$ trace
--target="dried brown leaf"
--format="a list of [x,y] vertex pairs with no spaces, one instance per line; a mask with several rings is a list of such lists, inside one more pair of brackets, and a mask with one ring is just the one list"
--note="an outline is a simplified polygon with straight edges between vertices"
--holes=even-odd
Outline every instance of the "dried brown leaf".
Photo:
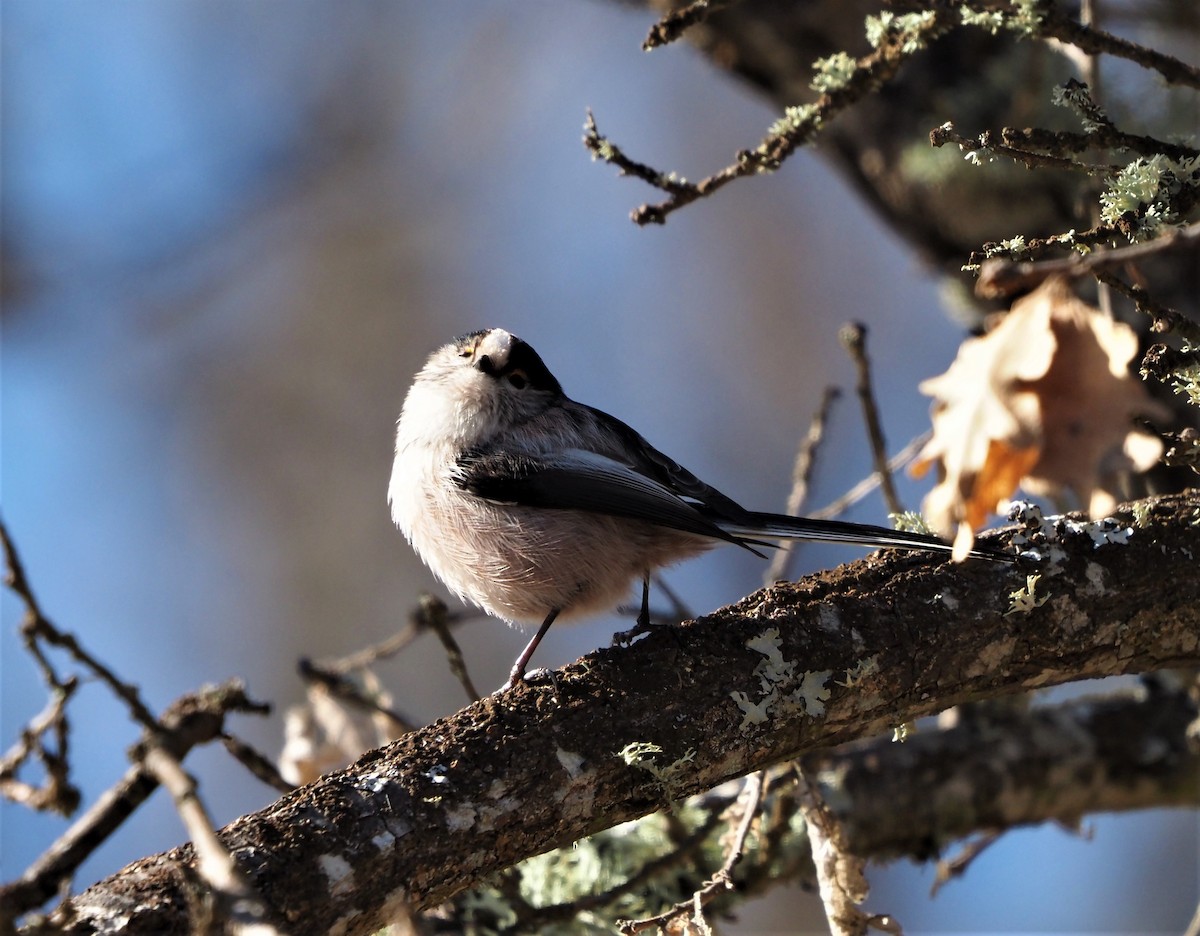
[[1058,496],[1071,492],[1097,515],[1111,509],[1116,481],[1122,472],[1147,470],[1161,455],[1161,442],[1133,428],[1131,418],[1139,413],[1161,416],[1163,409],[1127,371],[1137,348],[1137,337],[1127,325],[1113,320],[1075,297],[1065,281],[1053,278],[1015,304],[984,337],[965,340],[948,372],[922,383],[921,390],[935,399],[932,411],[933,435],[912,468],[918,476],[936,463],[940,479],[922,506],[932,526],[948,536],[959,527],[955,543],[969,549],[970,532],[1020,487],[1032,494]]

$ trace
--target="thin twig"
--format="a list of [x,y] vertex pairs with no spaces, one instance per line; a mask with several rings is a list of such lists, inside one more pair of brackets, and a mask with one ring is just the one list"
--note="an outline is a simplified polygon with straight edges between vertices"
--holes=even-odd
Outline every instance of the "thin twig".
[[1004,141],[1002,133],[999,138],[991,131],[984,131],[976,137],[965,137],[958,133],[950,121],[930,131],[929,137],[932,147],[939,148],[947,144],[955,144],[969,155],[982,154],[983,159],[993,154],[1004,156],[1023,163],[1027,168],[1050,168],[1077,171],[1092,175],[1109,176],[1117,174],[1122,167],[1117,165],[1083,163],[1073,159],[1019,148]]
[[[809,516],[818,519],[831,519],[839,516],[851,507],[864,499],[880,486],[880,474],[874,471],[870,476],[859,482],[844,494],[820,509],[813,512]],[[932,434],[930,430],[926,430],[912,439],[897,453],[888,460],[887,465],[889,472],[899,471],[913,461],[928,442]]]
[[689,28],[705,20],[711,15],[733,4],[737,0],[695,0],[687,5],[668,13],[653,26],[642,46],[644,51],[649,51],[675,41]]
[[[824,435],[825,426],[828,421],[834,401],[840,396],[840,390],[834,386],[826,386],[819,407],[813,416],[806,434],[799,445],[793,465],[793,484],[786,503],[786,513],[792,516],[799,516],[805,504],[815,462],[817,449]],[[783,542],[773,556],[769,567],[764,575],[764,583],[769,585],[788,576],[791,563],[798,541],[788,540]]]
[[694,184],[631,159],[599,132],[590,109],[585,122],[584,144],[595,158],[616,166],[625,175],[634,175],[668,195],[667,199],[657,204],[642,204],[631,213],[632,220],[639,225],[663,224],[671,213],[699,199],[708,197],[734,180],[775,171],[800,147],[810,143],[833,118],[890,81],[906,61],[954,25],[958,18],[945,11],[931,11],[931,15],[911,31],[895,30],[882,38],[877,48],[857,61],[855,69],[838,87],[820,95],[813,104],[788,109],[757,147],[737,152],[735,162]]
[[879,477],[881,492],[890,513],[898,515],[904,513],[888,464],[887,450],[872,383],[870,362],[866,350],[866,328],[862,323],[854,322],[843,327],[839,332],[839,338],[853,359],[857,374],[856,388],[862,407],[876,473]]
[[221,733],[220,738],[226,750],[260,781],[281,793],[289,793],[296,789],[295,785],[283,778],[275,764],[263,754],[241,739],[227,733]]
[[1134,302],[1138,310],[1152,318],[1150,329],[1155,334],[1175,334],[1193,347],[1200,346],[1200,324],[1178,311],[1159,303],[1143,287],[1128,283],[1111,273],[1102,272],[1094,274],[1109,287],[1125,296]]
[[[0,796],[37,811],[51,810],[67,817],[77,809],[81,798],[80,790],[69,781],[70,768],[68,755],[69,731],[65,709],[79,684],[77,677],[71,675],[58,687],[53,689],[51,698],[42,712],[31,720],[22,731],[21,739],[0,759]],[[34,755],[40,762],[45,773],[45,782],[41,787],[19,780],[16,775],[22,765]],[[47,750],[43,736],[52,731],[56,734],[55,750]]]
[[719,894],[734,887],[732,875],[733,869],[744,853],[747,839],[762,800],[767,772],[764,770],[748,775],[739,798],[743,803],[743,809],[738,828],[721,868],[699,889],[687,900],[676,904],[662,913],[652,917],[635,920],[622,920],[617,922],[617,929],[628,936],[656,927],[661,927],[670,920],[684,914],[690,914],[702,918],[702,909]]
[[1000,131],[1001,141],[1007,146],[1021,150],[1040,150],[1053,155],[1082,152],[1093,149],[1126,150],[1148,157],[1161,154],[1177,160],[1192,158],[1200,154],[1200,150],[1190,146],[1158,139],[1154,137],[1129,133],[1107,124],[1084,132],[1035,128],[1003,127]]
[[[53,897],[62,882],[69,881],[81,864],[157,789],[158,781],[142,764],[133,764],[116,784],[104,793],[17,879],[0,887],[0,906],[15,915],[34,909]],[[232,712],[263,713],[266,708],[248,698],[240,682],[230,681],[214,688],[181,697],[165,710],[156,731],[144,733],[143,744],[159,744],[179,761],[194,747],[221,735],[225,715]]]
[[231,854],[218,838],[212,821],[198,794],[196,782],[182,767],[178,760],[158,744],[150,744],[144,752],[143,761],[146,768],[171,794],[178,813],[191,837],[196,856],[196,869],[209,888],[213,899],[216,921],[221,927],[221,931],[249,936],[274,936],[281,932],[267,921],[268,909],[263,899],[252,887],[237,867]]
[[382,715],[394,724],[396,736],[415,730],[416,724],[399,711],[371,696],[352,677],[302,657],[297,664],[298,673],[305,681],[322,686],[335,698],[349,703],[363,710]]
[[1004,830],[989,830],[981,833],[974,839],[964,844],[954,856],[937,862],[935,878],[930,891],[930,897],[936,896],[943,886],[954,878],[962,876],[973,861],[984,851],[1002,837]]
[[799,797],[798,805],[804,817],[820,894],[831,933],[835,936],[862,936],[871,926],[898,934],[900,927],[889,917],[872,917],[858,907],[866,898],[868,890],[865,874],[865,861],[847,852],[844,828],[826,804],[815,780],[797,763]]
[[1088,54],[1106,54],[1132,61],[1147,69],[1157,71],[1168,83],[1200,88],[1200,68],[1187,64],[1174,57],[1099,29],[1087,26],[1075,19],[1064,9],[1048,0],[1044,0],[1044,14],[1038,28],[1039,35],[1053,37],[1072,44]]
[[1161,253],[1200,247],[1200,221],[1181,227],[1172,229],[1152,240],[1115,248],[1099,248],[1086,254],[1072,254],[1064,258],[1032,262],[1020,262],[994,257],[982,263],[975,291],[982,298],[996,298],[1034,287],[1053,275],[1073,279],[1114,269]]
[[478,701],[481,697],[470,675],[460,647],[451,632],[448,612],[444,603],[428,594],[421,596],[421,617],[437,636],[444,647],[451,672],[459,681],[468,697],[470,703]]

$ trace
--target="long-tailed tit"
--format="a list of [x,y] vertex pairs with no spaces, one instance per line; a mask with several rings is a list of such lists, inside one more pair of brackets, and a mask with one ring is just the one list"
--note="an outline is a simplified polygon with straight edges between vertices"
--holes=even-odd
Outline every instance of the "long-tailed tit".
[[[464,335],[432,354],[409,390],[398,422],[395,459],[388,492],[393,519],[425,563],[456,594],[506,622],[541,626],[515,662],[505,689],[519,683],[538,644],[554,620],[610,608],[627,596],[633,581],[644,583],[640,624],[648,623],[648,579],[652,570],[729,542],[756,553],[771,540],[794,539],[947,551],[951,546],[930,536],[864,525],[748,511],[663,454],[619,419],[568,398],[532,346],[499,328]],[[972,555],[990,559],[1009,558],[977,549]]]

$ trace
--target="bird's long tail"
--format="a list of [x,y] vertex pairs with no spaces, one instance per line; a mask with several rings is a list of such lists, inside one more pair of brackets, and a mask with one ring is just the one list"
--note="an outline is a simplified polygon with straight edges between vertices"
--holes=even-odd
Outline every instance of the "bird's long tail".
[[[822,520],[768,513],[752,512],[747,515],[746,522],[735,525],[721,524],[722,528],[735,537],[748,539],[752,542],[776,538],[832,542],[881,548],[903,548],[950,552],[952,545],[936,537],[924,534],[836,520]],[[971,557],[994,561],[1015,561],[1015,556],[981,548],[975,548],[968,553]]]

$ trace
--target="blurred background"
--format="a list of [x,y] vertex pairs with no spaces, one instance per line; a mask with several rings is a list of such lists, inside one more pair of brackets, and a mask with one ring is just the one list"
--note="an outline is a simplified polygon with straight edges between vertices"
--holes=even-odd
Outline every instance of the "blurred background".
[[[885,429],[893,452],[926,427],[928,406],[915,384],[947,367],[963,334],[941,305],[937,283],[813,154],[801,154],[775,176],[744,182],[675,215],[664,228],[636,229],[627,212],[655,194],[589,158],[581,143],[585,107],[632,157],[699,179],[758,138],[777,115],[759,98],[682,44],[647,56],[639,47],[651,17],[614,3],[362,2],[183,0],[161,3],[6,0],[1,9],[3,269],[1,509],[44,610],[161,708],[186,691],[236,675],[277,708],[268,720],[241,719],[233,729],[273,756],[282,744],[282,709],[303,696],[296,659],[345,654],[396,632],[424,588],[445,595],[390,523],[385,499],[395,419],[412,376],[431,349],[463,331],[499,324],[532,342],[572,396],[614,413],[708,481],[757,510],[783,507],[794,452],[827,383],[851,387],[854,370],[837,343],[837,327],[853,318],[866,323]],[[874,868],[868,909],[895,914],[913,932],[1179,932],[1200,892],[1196,817],[1164,812],[1088,819],[1086,836],[1052,827],[1007,835],[931,902],[929,867]],[[86,686],[73,710],[73,763],[88,802],[119,778],[137,731],[101,686]],[[380,670],[400,709],[425,722],[457,710],[464,700],[435,638],[426,637]],[[0,744],[9,745],[47,697],[16,635],[22,607],[9,593],[2,596]],[[83,868],[78,887],[186,838],[167,797],[159,793]],[[691,608],[701,613],[747,594],[764,573],[754,556],[728,549],[667,573]],[[856,402],[841,400],[821,454],[810,506],[830,501],[871,470]],[[188,757],[210,811],[223,824],[276,798],[217,749]],[[55,839],[67,821],[0,805],[0,871],[8,881]],[[478,686],[499,687],[525,636],[485,619],[457,632]],[[818,932],[825,928],[816,899],[795,889],[750,907],[727,933]],[[557,666],[601,645],[629,622],[614,616],[552,629],[535,662]],[[797,573],[853,558],[853,550],[806,546]],[[877,496],[848,515],[861,522],[888,522]],[[914,509],[926,488],[903,477],[900,493]]]

